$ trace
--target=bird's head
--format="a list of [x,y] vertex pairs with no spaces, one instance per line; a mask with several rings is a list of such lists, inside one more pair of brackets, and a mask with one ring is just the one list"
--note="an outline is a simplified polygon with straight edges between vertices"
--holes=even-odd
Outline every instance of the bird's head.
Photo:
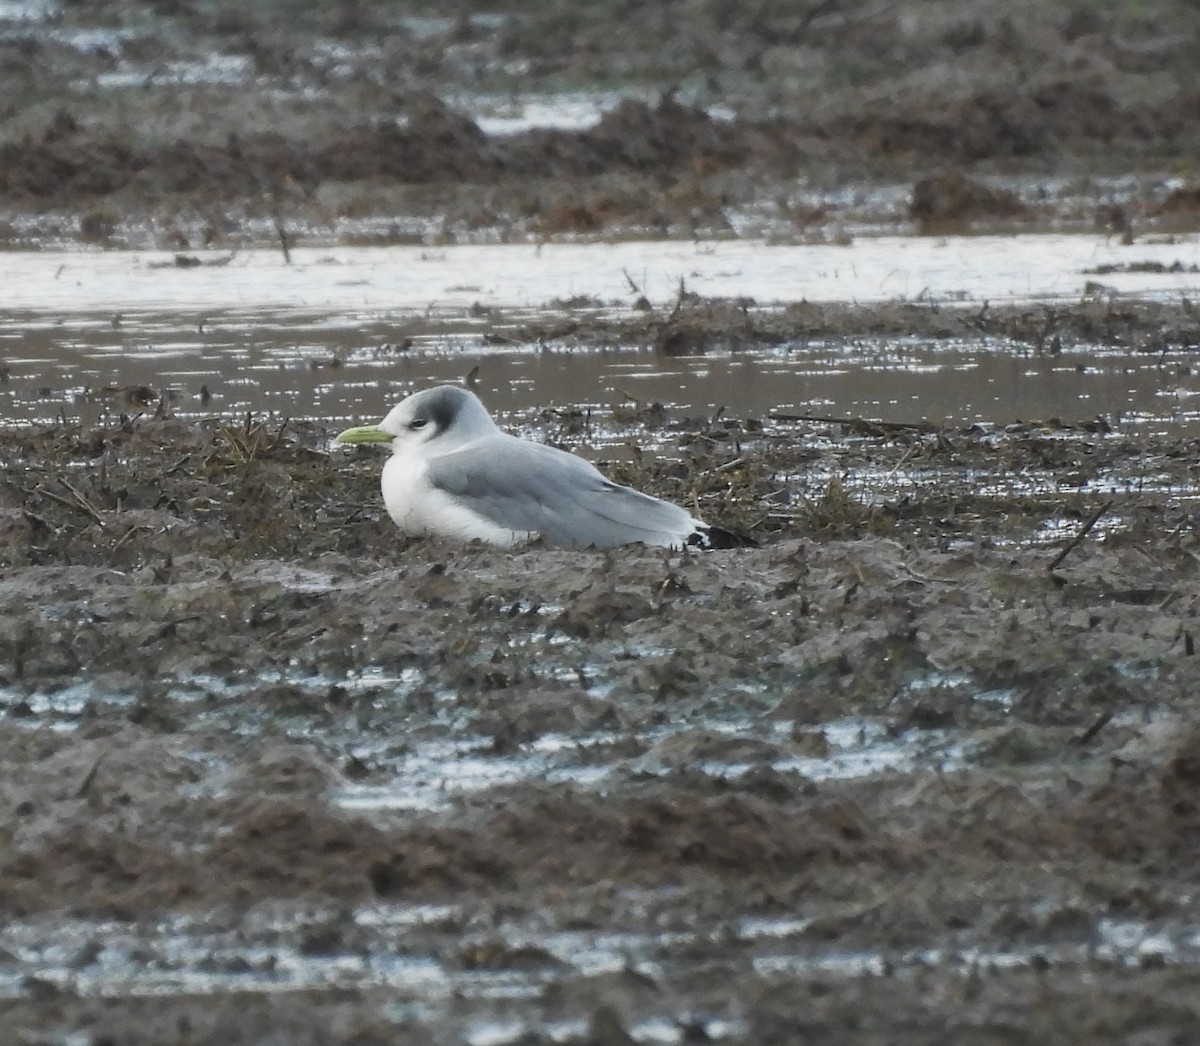
[[348,429],[337,436],[335,442],[348,444],[391,443],[395,452],[431,443],[436,440],[462,442],[493,431],[495,426],[482,403],[472,392],[457,386],[445,385],[422,391],[408,397],[390,411],[379,424]]

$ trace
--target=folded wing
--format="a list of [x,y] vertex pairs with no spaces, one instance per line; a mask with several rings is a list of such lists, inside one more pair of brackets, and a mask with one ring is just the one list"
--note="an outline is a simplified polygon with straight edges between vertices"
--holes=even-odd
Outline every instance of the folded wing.
[[453,452],[429,459],[426,476],[431,485],[471,511],[515,533],[542,537],[548,544],[568,548],[603,548],[636,542],[679,547],[696,541],[695,535],[707,528],[680,507],[609,481],[590,463],[567,452],[502,434],[474,441]]

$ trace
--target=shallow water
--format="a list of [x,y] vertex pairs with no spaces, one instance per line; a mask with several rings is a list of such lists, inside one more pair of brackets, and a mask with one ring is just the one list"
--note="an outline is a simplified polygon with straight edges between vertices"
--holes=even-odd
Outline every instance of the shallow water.
[[876,341],[851,345],[793,345],[771,349],[666,357],[649,348],[584,351],[532,344],[493,345],[465,323],[461,335],[417,335],[409,350],[396,347],[406,336],[406,318],[327,318],[319,325],[281,314],[244,312],[209,318],[198,332],[193,318],[170,314],[123,315],[119,329],[105,316],[73,316],[53,325],[28,315],[0,320],[0,339],[9,376],[0,386],[1,417],[10,422],[96,421],[106,414],[135,413],[148,405],[130,401],[121,390],[144,385],[152,399],[167,390],[175,415],[188,418],[258,414],[344,424],[381,417],[397,399],[429,384],[460,381],[478,367],[475,386],[493,411],[513,414],[537,405],[590,406],[602,411],[625,401],[657,402],[688,415],[711,415],[722,407],[733,416],[763,417],[773,411],[962,425],[1055,417],[1081,421],[1101,415],[1144,432],[1192,430],[1200,423],[1200,379],[1186,362],[1100,350],[1069,351],[1055,357],[1016,353],[995,344]]
[[[802,301],[883,301],[992,302],[1077,299],[1092,278],[1084,270],[1133,262],[1192,265],[1200,261],[1200,237],[1125,246],[1107,238],[1079,234],[961,237],[860,237],[848,245],[767,243],[749,240],[297,248],[289,266],[278,251],[198,254],[200,261],[225,263],[178,268],[167,253],[128,251],[46,251],[0,254],[0,285],[8,289],[7,308],[68,312],[159,310],[301,309],[330,314],[468,308],[474,305],[537,309],[581,295],[626,309],[640,293],[657,305],[673,303],[681,284],[702,297],[751,298],[761,305]],[[1110,273],[1098,280],[1119,295],[1193,293],[1200,285],[1200,273]]]
[[[670,751],[669,744],[697,732],[697,727],[680,725],[643,732],[543,735],[514,756],[496,756],[492,737],[473,737],[415,742],[395,764],[395,771],[383,785],[346,785],[338,790],[334,801],[350,810],[431,810],[445,808],[465,797],[525,781],[564,783],[579,788],[604,788],[606,780],[622,773],[665,776],[678,769],[683,757]],[[971,745],[968,735],[936,731],[910,731],[901,738],[890,739],[881,723],[864,719],[846,719],[820,725],[811,732],[827,750],[820,756],[783,756],[764,765],[779,773],[795,773],[811,781],[864,778],[886,773],[911,771],[919,764],[936,763],[946,770],[960,768]],[[785,740],[788,723],[764,724],[744,720],[725,722],[705,721],[703,731],[728,742]],[[690,766],[713,777],[735,779],[764,764],[700,758]],[[627,746],[630,740],[648,748],[644,756],[629,760],[606,752],[606,747]],[[378,762],[382,752],[359,750],[357,754]],[[667,744],[665,755],[654,747]]]
[[[534,998],[556,983],[632,969],[650,978],[702,969],[718,937],[708,932],[569,931],[547,934],[537,926],[503,925],[479,941],[487,947],[499,942],[514,957],[524,948],[535,948],[544,961],[520,960],[488,970],[463,969],[459,957],[471,948],[471,933],[462,934],[470,914],[455,906],[371,906],[351,911],[253,911],[236,921],[226,916],[182,918],[141,926],[89,920],[13,921],[0,932],[0,947],[17,961],[38,969],[37,981],[81,995],[114,998],[178,994],[271,993],[337,988],[387,988],[397,993],[396,1004],[427,1020],[455,1016],[469,1022],[468,1041],[507,1042],[517,1038],[527,1023],[499,1019],[503,1001]],[[1007,946],[965,944],[958,949],[844,951],[822,946],[815,918],[767,918],[730,914],[720,934],[738,953],[737,961],[761,975],[788,977],[820,971],[852,976],[904,975],[936,964],[969,975],[980,970],[1040,964],[1129,966],[1148,961],[1193,966],[1200,962],[1200,933],[1195,926],[1162,927],[1136,920],[1103,919],[1067,940],[1049,939]],[[297,928],[343,923],[353,943],[326,951],[297,950],[289,937]],[[660,1020],[648,1019],[631,1030],[639,1041],[682,1042],[674,1014],[665,1012]],[[0,968],[0,998],[18,998],[29,985]],[[732,1030],[728,1021],[712,1021],[708,1036],[719,1040]]]
[[[1200,381],[1185,358],[1075,345],[1054,356],[989,338],[937,341],[896,338],[805,342],[758,350],[667,357],[648,348],[582,350],[567,342],[531,343],[508,335],[519,324],[565,316],[587,321],[632,312],[634,284],[665,312],[682,286],[707,297],[751,297],[764,307],[801,301],[876,301],[919,297],[961,308],[1014,300],[1060,301],[1080,295],[1088,266],[1131,259],[1130,250],[1091,236],[860,239],[850,246],[775,246],[745,242],[359,248],[296,251],[290,267],[273,251],[246,252],[221,265],[179,268],[163,256],[131,252],[0,254],[0,281],[10,292],[0,319],[0,421],[21,422],[84,421],[147,408],[121,390],[144,385],[148,396],[168,393],[175,413],[186,418],[257,413],[340,424],[378,417],[398,398],[429,383],[460,380],[477,368],[477,390],[500,413],[562,403],[605,408],[624,401],[658,402],[681,412],[759,417],[777,411],[962,425],[1053,417],[1078,420],[1101,416],[1142,431],[1193,430],[1200,425]],[[1169,296],[1196,291],[1200,275],[1184,273],[1107,275],[1104,282],[1124,294]],[[1136,260],[1191,264],[1198,252],[1196,242],[1138,247]]]

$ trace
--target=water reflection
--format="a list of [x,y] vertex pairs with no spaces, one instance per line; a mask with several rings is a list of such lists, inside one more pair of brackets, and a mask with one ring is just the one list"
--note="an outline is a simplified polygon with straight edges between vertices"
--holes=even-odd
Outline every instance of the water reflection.
[[[0,282],[9,308],[80,313],[109,310],[195,310],[199,314],[237,309],[297,309],[325,315],[493,307],[538,309],[580,296],[625,309],[641,294],[657,305],[670,305],[681,287],[705,297],[750,298],[761,304],[807,301],[882,301],[985,302],[1078,300],[1098,268],[1117,267],[1102,277],[1105,289],[1119,295],[1195,293],[1198,283],[1196,241],[1138,244],[1132,248],[1095,236],[1029,235],[931,238],[861,237],[848,244],[765,244],[760,240],[470,244],[427,246],[296,248],[288,265],[277,251],[257,250],[230,255],[201,252],[195,265],[179,266],[164,252],[86,251],[0,253]],[[1162,266],[1169,271],[1119,271],[1132,262]]]
[[456,332],[410,336],[411,322],[403,317],[313,319],[275,311],[198,320],[172,312],[113,316],[74,316],[56,323],[30,314],[0,320],[0,375],[0,417],[11,423],[95,422],[104,417],[149,410],[164,391],[176,416],[191,418],[259,413],[340,424],[376,418],[407,393],[432,383],[461,380],[475,370],[476,388],[496,412],[508,415],[534,406],[576,404],[604,409],[625,401],[660,402],[682,415],[712,415],[721,407],[734,416],[763,416],[774,411],[959,425],[1059,417],[1072,422],[1102,415],[1115,425],[1135,426],[1140,432],[1200,430],[1200,377],[1178,360],[1104,350],[1076,351],[1048,357],[987,342],[859,341],[852,345],[796,344],[757,351],[668,358],[648,348],[589,351],[524,343],[493,344],[466,318]]

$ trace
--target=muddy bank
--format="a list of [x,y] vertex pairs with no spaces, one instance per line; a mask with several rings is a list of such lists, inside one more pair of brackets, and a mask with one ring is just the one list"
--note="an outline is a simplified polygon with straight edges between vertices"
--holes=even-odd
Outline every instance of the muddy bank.
[[392,4],[320,5],[299,21],[238,5],[64,5],[45,16],[13,14],[0,28],[0,77],[15,104],[0,112],[0,205],[8,211],[2,239],[17,247],[67,239],[107,245],[226,246],[270,242],[282,231],[295,242],[416,242],[602,235],[800,235],[835,239],[864,224],[913,227],[907,193],[943,171],[1011,180],[1019,198],[997,211],[994,200],[953,216],[953,228],[1112,228],[1122,233],[1197,227],[1191,158],[1200,132],[1192,63],[1199,25],[1189,5],[1160,2],[1104,12],[1023,5],[1019,14],[963,5],[817,5],[801,14],[790,4],[759,5],[751,13],[691,2],[636,10],[623,4],[518,6],[494,13]]
[[[596,457],[611,478],[689,506],[703,518],[768,542],[796,536],[853,538],[876,533],[903,542],[984,543],[1020,547],[1103,505],[1109,539],[1120,542],[1151,520],[1180,539],[1190,532],[1197,442],[1116,429],[1107,419],[1043,419],[962,427],[777,413],[764,418],[682,417],[659,404],[635,402],[601,411],[565,407],[528,412],[517,427],[540,433],[543,440]],[[12,567],[70,565],[141,571],[188,553],[234,560],[279,559],[302,563],[327,554],[395,565],[413,545],[388,527],[378,493],[379,452],[333,448],[332,433],[323,425],[254,419],[193,421],[121,414],[92,427],[65,425],[0,431],[5,564]],[[617,455],[590,450],[589,436],[615,427],[630,434]],[[968,528],[967,519],[986,521],[986,533]],[[164,398],[154,412],[171,412]]]
[[[776,121],[720,120],[667,96],[654,103],[628,101],[602,116],[594,130],[536,130],[490,140],[472,121],[435,100],[419,99],[417,116],[291,140],[270,133],[246,141],[231,132],[228,143],[129,144],[123,137],[83,130],[67,110],[60,110],[67,131],[0,145],[0,201],[13,217],[0,230],[10,248],[71,239],[107,247],[230,248],[270,244],[397,244],[625,237],[794,237],[838,243],[857,229],[923,232],[1110,230],[1127,236],[1195,230],[1200,222],[1193,185],[1167,181],[1131,156],[1134,177],[1120,184],[1048,183],[1010,163],[1001,173],[1010,189],[973,176],[977,190],[961,192],[967,161],[953,148],[923,148],[904,127],[905,152],[878,148],[873,129],[837,172],[826,171],[830,140],[850,125],[839,117],[826,129]],[[845,183],[870,157],[876,164],[874,194],[847,198]],[[919,175],[946,167],[951,187]],[[822,188],[795,188],[812,167]],[[1113,121],[1124,128],[1135,117],[1117,112]],[[1191,96],[1177,106],[1189,114],[1197,108]],[[32,222],[19,216],[66,210]]]
[[[377,502],[378,455],[329,453],[324,430],[138,420],[88,433],[67,428],[4,433],[5,565],[0,580],[0,800],[7,824],[0,859],[0,981],[8,1025],[63,1042],[70,1030],[129,1041],[258,1042],[271,1030],[298,1042],[791,1041],[797,1028],[859,1042],[891,1042],[899,1025],[918,1042],[985,1022],[1015,1041],[1037,1041],[1083,1025],[1093,1041],[1117,1041],[1131,1016],[1167,1041],[1196,1020],[1193,886],[1200,791],[1195,764],[1195,612],[1200,593],[1193,501],[1195,446],[1058,427],[1001,432],[861,428],[812,422],[686,422],[657,416],[670,441],[619,477],[753,529],[763,548],[691,556],[637,548],[579,555],[534,547],[507,552],[398,539]],[[883,498],[887,475],[925,469],[916,492]],[[878,489],[844,484],[850,462],[870,464]],[[1126,477],[1122,496],[1088,484],[1106,474]],[[1009,485],[1035,471],[1047,481],[1034,490]]]
[[[938,341],[968,338],[1002,339],[1008,349],[1056,355],[1067,349],[1094,345],[1140,353],[1164,353],[1200,347],[1200,320],[1189,300],[1139,300],[1112,294],[1102,281],[1109,271],[1091,271],[1080,300],[1014,305],[984,303],[974,308],[936,302],[904,301],[865,306],[861,303],[799,302],[781,308],[761,307],[752,299],[707,299],[688,291],[683,283],[672,307],[655,309],[643,300],[635,314],[622,317],[587,315],[551,316],[542,322],[505,323],[503,315],[496,315],[498,335],[515,343],[561,344],[575,348],[600,348],[613,345],[651,346],[664,355],[687,355],[823,342],[835,344],[862,338],[923,339]],[[576,305],[600,307],[601,302],[584,300]],[[1190,271],[1181,261],[1176,271]]]

